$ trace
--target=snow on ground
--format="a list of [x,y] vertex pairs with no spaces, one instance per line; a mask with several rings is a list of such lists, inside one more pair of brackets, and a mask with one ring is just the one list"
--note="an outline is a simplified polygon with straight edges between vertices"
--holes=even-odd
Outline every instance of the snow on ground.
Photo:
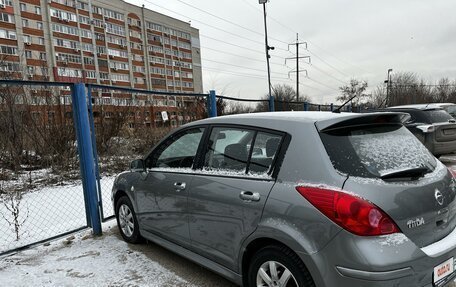
[[[75,183],[69,183],[62,185],[43,187],[30,191],[24,194],[19,207],[19,218],[20,226],[19,231],[20,239],[16,240],[14,225],[8,224],[14,222],[12,213],[7,209],[12,207],[9,200],[0,200],[0,235],[0,252],[2,252],[53,237],[86,226],[86,217],[82,183],[79,182]],[[101,185],[103,193],[103,209],[105,217],[112,215],[113,211],[110,195],[114,177],[106,177],[101,179]]]
[[0,286],[142,286],[234,286],[230,282],[195,264],[151,243],[132,245],[125,243],[121,238],[118,232],[115,220],[111,220],[103,225],[104,234],[100,237],[92,237],[90,230],[85,230],[65,239],[60,239],[38,247],[20,252],[0,259]]

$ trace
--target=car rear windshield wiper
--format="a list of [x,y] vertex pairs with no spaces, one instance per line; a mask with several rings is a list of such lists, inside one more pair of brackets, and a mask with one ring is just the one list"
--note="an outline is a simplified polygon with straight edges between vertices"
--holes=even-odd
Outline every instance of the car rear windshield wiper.
[[406,178],[418,178],[431,171],[431,169],[427,167],[416,167],[414,168],[408,168],[394,171],[383,174],[379,177],[382,179]]

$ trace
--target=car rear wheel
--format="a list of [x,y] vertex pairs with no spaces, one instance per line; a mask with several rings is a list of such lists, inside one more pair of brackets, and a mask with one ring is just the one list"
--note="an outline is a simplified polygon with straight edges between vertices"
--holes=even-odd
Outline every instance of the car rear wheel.
[[278,246],[272,245],[259,250],[252,258],[248,274],[248,286],[251,287],[304,287],[313,287],[315,286],[309,272],[303,263],[295,253],[288,248],[283,246]]
[[126,242],[133,243],[137,243],[141,242],[142,238],[140,235],[138,222],[133,208],[130,200],[127,196],[123,196],[117,201],[116,208],[116,214],[117,224],[119,228],[121,235]]

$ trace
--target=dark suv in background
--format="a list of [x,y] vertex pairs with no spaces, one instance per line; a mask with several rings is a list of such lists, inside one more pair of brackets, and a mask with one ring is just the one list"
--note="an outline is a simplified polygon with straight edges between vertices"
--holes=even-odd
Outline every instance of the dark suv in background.
[[409,113],[411,117],[404,125],[437,157],[454,152],[456,151],[456,120],[447,112],[441,107],[436,104],[416,104],[414,105],[407,105],[390,107],[384,110],[389,111]]

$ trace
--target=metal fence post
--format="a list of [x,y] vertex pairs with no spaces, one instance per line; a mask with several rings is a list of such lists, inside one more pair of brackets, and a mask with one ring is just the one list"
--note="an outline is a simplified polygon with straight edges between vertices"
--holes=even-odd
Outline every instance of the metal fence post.
[[321,111],[321,105],[318,105],[318,111]]
[[78,151],[80,162],[80,167],[83,183],[86,206],[89,206],[87,211],[90,219],[90,226],[92,227],[94,235],[102,235],[100,215],[98,205],[98,198],[96,186],[95,165],[92,145],[87,102],[86,98],[85,85],[79,82],[72,87],[72,103],[76,130]]
[[95,166],[95,174],[97,183],[98,197],[98,205],[100,209],[100,212],[102,220],[105,220],[104,215],[102,201],[102,195],[101,184],[100,180],[101,178],[99,170],[99,165],[97,148],[96,137],[96,133],[95,129],[93,112],[92,93],[92,87],[89,83],[86,87],[87,87],[87,93],[88,107],[89,117],[91,132],[91,137],[93,154]]
[[269,110],[270,112],[274,112],[275,111],[274,96],[271,95],[269,98]]
[[308,111],[308,103],[306,102],[304,102],[304,111]]
[[331,112],[334,111],[334,106],[332,102],[330,105],[330,108]]
[[211,117],[217,117],[217,115],[216,92],[213,90],[211,90],[208,96],[208,116]]

